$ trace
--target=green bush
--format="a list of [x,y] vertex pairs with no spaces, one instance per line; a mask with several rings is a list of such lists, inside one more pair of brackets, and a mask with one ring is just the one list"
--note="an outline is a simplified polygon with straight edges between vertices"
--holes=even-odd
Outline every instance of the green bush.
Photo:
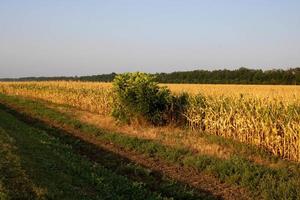
[[121,74],[116,76],[113,82],[113,89],[116,95],[114,105],[113,104],[112,116],[121,121],[130,123],[134,120],[142,120],[151,123],[155,125],[162,125],[166,123],[167,119],[165,116],[166,111],[168,108],[172,99],[171,100],[171,95],[170,90],[164,87],[159,87],[157,82],[154,81],[154,77],[145,73],[135,72],[137,73],[127,73]]

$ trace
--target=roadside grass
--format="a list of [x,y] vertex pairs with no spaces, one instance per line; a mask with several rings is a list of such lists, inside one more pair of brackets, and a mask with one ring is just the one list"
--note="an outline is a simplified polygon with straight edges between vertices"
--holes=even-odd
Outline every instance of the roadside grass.
[[209,134],[205,132],[198,132],[199,137],[205,138],[206,142],[209,144],[216,144],[222,146],[222,147],[230,149],[231,153],[233,156],[237,156],[243,158],[247,160],[253,161],[259,164],[261,164],[269,166],[279,166],[277,167],[297,164],[296,162],[284,160],[277,156],[273,155],[273,154],[262,147],[262,148],[248,144],[242,143],[234,140],[230,138],[226,138],[214,135]]
[[[201,192],[197,191],[187,185],[179,183],[164,176],[164,175],[135,164],[113,153],[102,150],[100,155],[98,149],[85,142],[62,133],[61,130],[40,123],[38,124],[31,124],[30,128],[35,135],[40,138],[40,134],[46,137],[50,137],[55,145],[53,149],[59,148],[63,145],[82,156],[86,156],[83,151],[93,156],[93,168],[98,165],[113,172],[114,174],[121,175],[123,179],[127,177],[129,183],[119,182],[115,181],[109,186],[114,187],[118,187],[132,183],[138,191],[126,191],[126,186],[119,196],[113,195],[109,197],[102,196],[101,192],[90,188],[92,195],[101,194],[94,199],[140,199],[144,198],[149,199],[160,199],[162,195],[167,198],[182,199],[217,199],[206,191]],[[32,164],[27,162],[23,164],[31,170],[33,175],[39,184],[43,183],[44,187],[32,191],[32,183],[28,181],[32,178],[19,173],[26,171],[21,168],[19,161],[18,169],[13,177],[19,177],[21,181],[15,180],[8,177],[2,177],[5,181],[9,181],[11,186],[9,194],[3,189],[1,194],[0,199],[4,199],[6,196],[15,198],[28,199],[33,199],[43,197],[52,199],[59,198],[81,199],[82,198],[93,199],[92,198],[78,195],[76,190],[71,185],[65,188],[61,188],[61,191],[55,191],[62,186],[50,178],[46,176],[46,180],[39,178],[45,177],[44,170],[36,175],[36,172],[47,168],[39,163],[33,163],[36,165],[32,168]],[[15,136],[15,138],[9,137],[16,132],[21,133],[21,129],[26,131],[26,124],[22,124],[24,127],[15,122],[12,116],[5,115],[0,109],[0,142],[2,150],[7,149],[8,145],[22,150],[26,145],[31,147],[36,144],[32,137],[26,138],[24,142],[24,137],[28,137],[25,135]],[[54,166],[56,160],[48,156],[50,152],[40,151],[39,149],[40,154],[29,152],[31,154],[25,156],[31,163],[36,158],[43,159],[42,163],[51,161]],[[13,169],[17,168],[12,163],[11,158],[6,156],[1,155],[3,160],[0,164],[1,169],[3,169],[3,174],[7,174],[7,169]],[[57,165],[69,166],[68,165],[70,159],[66,159],[63,163],[58,161],[53,169],[58,170],[62,167]],[[20,182],[19,186],[27,188],[27,190],[20,191],[20,189],[16,191],[18,182]],[[42,143],[37,144],[37,148],[41,148],[40,145],[49,144],[44,138]],[[49,176],[56,176],[49,168],[47,169]],[[10,141],[15,141],[16,139],[21,142],[14,146]],[[11,123],[17,125],[17,129],[10,130],[12,125]],[[76,170],[87,170],[85,169],[80,169],[82,165],[77,165]],[[87,187],[90,183],[94,188],[94,182],[86,183]],[[61,196],[56,196],[57,192],[62,192]],[[60,183],[65,185],[64,180],[60,180]],[[19,159],[24,157],[22,153],[18,158]],[[4,106],[0,106],[3,110],[7,110]],[[78,164],[73,162],[69,165],[76,165]],[[76,180],[80,180],[83,177],[77,177]],[[10,155],[17,154],[10,151]],[[56,188],[49,188],[49,184]],[[103,179],[103,177],[95,177],[99,179]],[[111,193],[115,193],[111,187]],[[146,193],[142,195],[137,192]],[[4,136],[6,136],[6,140],[3,140]],[[73,181],[74,177],[69,177]],[[67,176],[63,173],[62,177]],[[9,134],[6,133],[9,128]],[[47,150],[51,150],[50,146]],[[2,163],[6,163],[5,167]],[[107,176],[111,176],[108,172]],[[3,130],[1,127],[6,127]],[[30,149],[33,151],[37,149]],[[50,192],[51,196],[47,193]],[[21,196],[15,196],[19,194]]]
[[188,127],[164,126],[155,127],[142,124],[129,124],[118,123],[113,119],[109,117],[91,113],[91,112],[79,110],[73,107],[66,105],[48,103],[44,104],[48,107],[65,114],[84,123],[92,125],[109,132],[116,132],[144,139],[151,139],[168,146],[180,146],[201,154],[205,154],[217,157],[223,159],[227,159],[228,157],[236,155],[255,162],[256,163],[265,165],[276,168],[280,167],[284,167],[291,164],[291,161],[287,162],[279,157],[266,150],[265,148],[261,148],[245,143],[240,142],[230,138],[226,138],[198,130],[192,130]]
[[[44,106],[42,102],[27,99],[19,97],[12,97],[1,95],[2,103],[15,106],[26,114],[39,119],[43,120],[47,119],[60,126],[67,127],[95,136],[99,140],[113,143],[118,146],[150,156],[160,158],[176,164],[194,168],[198,170],[211,174],[223,181],[244,187],[248,189],[252,192],[253,198],[268,199],[300,199],[300,168],[299,164],[285,161],[287,167],[281,168],[271,168],[267,166],[257,164],[246,159],[242,156],[236,155],[232,156],[228,159],[221,159],[211,156],[195,154],[188,149],[180,147],[173,147],[165,146],[157,142],[124,135],[112,132],[107,132],[91,125],[83,123],[67,115]],[[267,152],[260,151],[255,148],[239,147],[247,154],[258,153],[271,160],[277,160],[277,158],[268,155]],[[211,138],[211,142],[217,142],[223,145],[239,145],[224,139]]]
[[23,198],[26,199],[32,199],[36,198],[36,194],[33,190],[33,185],[30,181],[25,171],[21,168],[20,158],[14,154],[16,147],[12,145],[13,139],[8,135],[4,129],[0,127],[0,175],[1,173],[0,182],[0,199],[6,199],[10,196],[14,196],[14,198],[19,199]]
[[49,135],[45,131],[34,128],[18,120],[11,115],[1,110],[0,111],[0,144],[1,148],[0,155],[0,161],[1,199],[99,199],[162,199],[160,194],[147,190],[141,182],[133,181],[122,176],[118,175],[96,163],[93,163],[86,159],[73,153],[71,146],[63,144],[59,139]]

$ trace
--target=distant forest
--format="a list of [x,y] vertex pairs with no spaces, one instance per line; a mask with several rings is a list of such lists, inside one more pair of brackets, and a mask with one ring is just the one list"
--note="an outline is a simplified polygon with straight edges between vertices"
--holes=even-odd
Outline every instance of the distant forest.
[[[284,70],[280,69],[266,70],[266,71],[254,69],[240,68],[236,70],[215,70],[211,71],[205,70],[183,71],[174,72],[170,73],[158,73],[154,74],[158,82],[163,83],[191,83],[214,84],[271,84],[294,85],[300,85],[300,68],[295,68]],[[91,75],[92,76],[57,77],[29,77],[13,79],[0,79],[2,81],[39,81],[62,80],[84,81],[103,82],[111,82],[117,74],[112,72],[111,74]]]

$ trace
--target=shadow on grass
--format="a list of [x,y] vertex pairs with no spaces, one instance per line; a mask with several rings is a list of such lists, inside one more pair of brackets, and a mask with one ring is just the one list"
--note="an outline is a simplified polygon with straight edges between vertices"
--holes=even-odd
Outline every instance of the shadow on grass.
[[72,150],[84,157],[85,157],[94,162],[99,164],[105,168],[110,170],[119,175],[124,176],[133,181],[142,183],[149,191],[159,193],[166,197],[172,197],[176,199],[221,199],[221,197],[215,197],[210,192],[197,190],[183,183],[173,181],[160,172],[146,168],[135,163],[128,159],[110,151],[104,149],[94,144],[86,142],[62,129],[51,127],[47,124],[37,119],[35,119],[25,114],[20,113],[17,111],[2,104],[0,104],[0,109],[5,110],[6,112],[11,114],[18,119],[30,125],[30,126],[44,131],[48,134],[58,139],[62,143],[71,146]]

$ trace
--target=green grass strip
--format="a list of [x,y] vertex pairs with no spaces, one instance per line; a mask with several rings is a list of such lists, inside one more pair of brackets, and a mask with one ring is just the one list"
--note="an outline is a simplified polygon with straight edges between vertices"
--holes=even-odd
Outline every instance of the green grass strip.
[[32,127],[18,120],[11,115],[1,110],[0,111],[0,143],[1,147],[0,156],[0,176],[5,188],[1,194],[3,198],[14,199],[97,199],[162,199],[159,194],[146,190],[144,186],[139,182],[132,181],[122,176],[117,175],[111,171],[96,163],[93,163],[86,159],[73,153],[72,147],[62,143],[56,138],[49,135],[44,131]]

